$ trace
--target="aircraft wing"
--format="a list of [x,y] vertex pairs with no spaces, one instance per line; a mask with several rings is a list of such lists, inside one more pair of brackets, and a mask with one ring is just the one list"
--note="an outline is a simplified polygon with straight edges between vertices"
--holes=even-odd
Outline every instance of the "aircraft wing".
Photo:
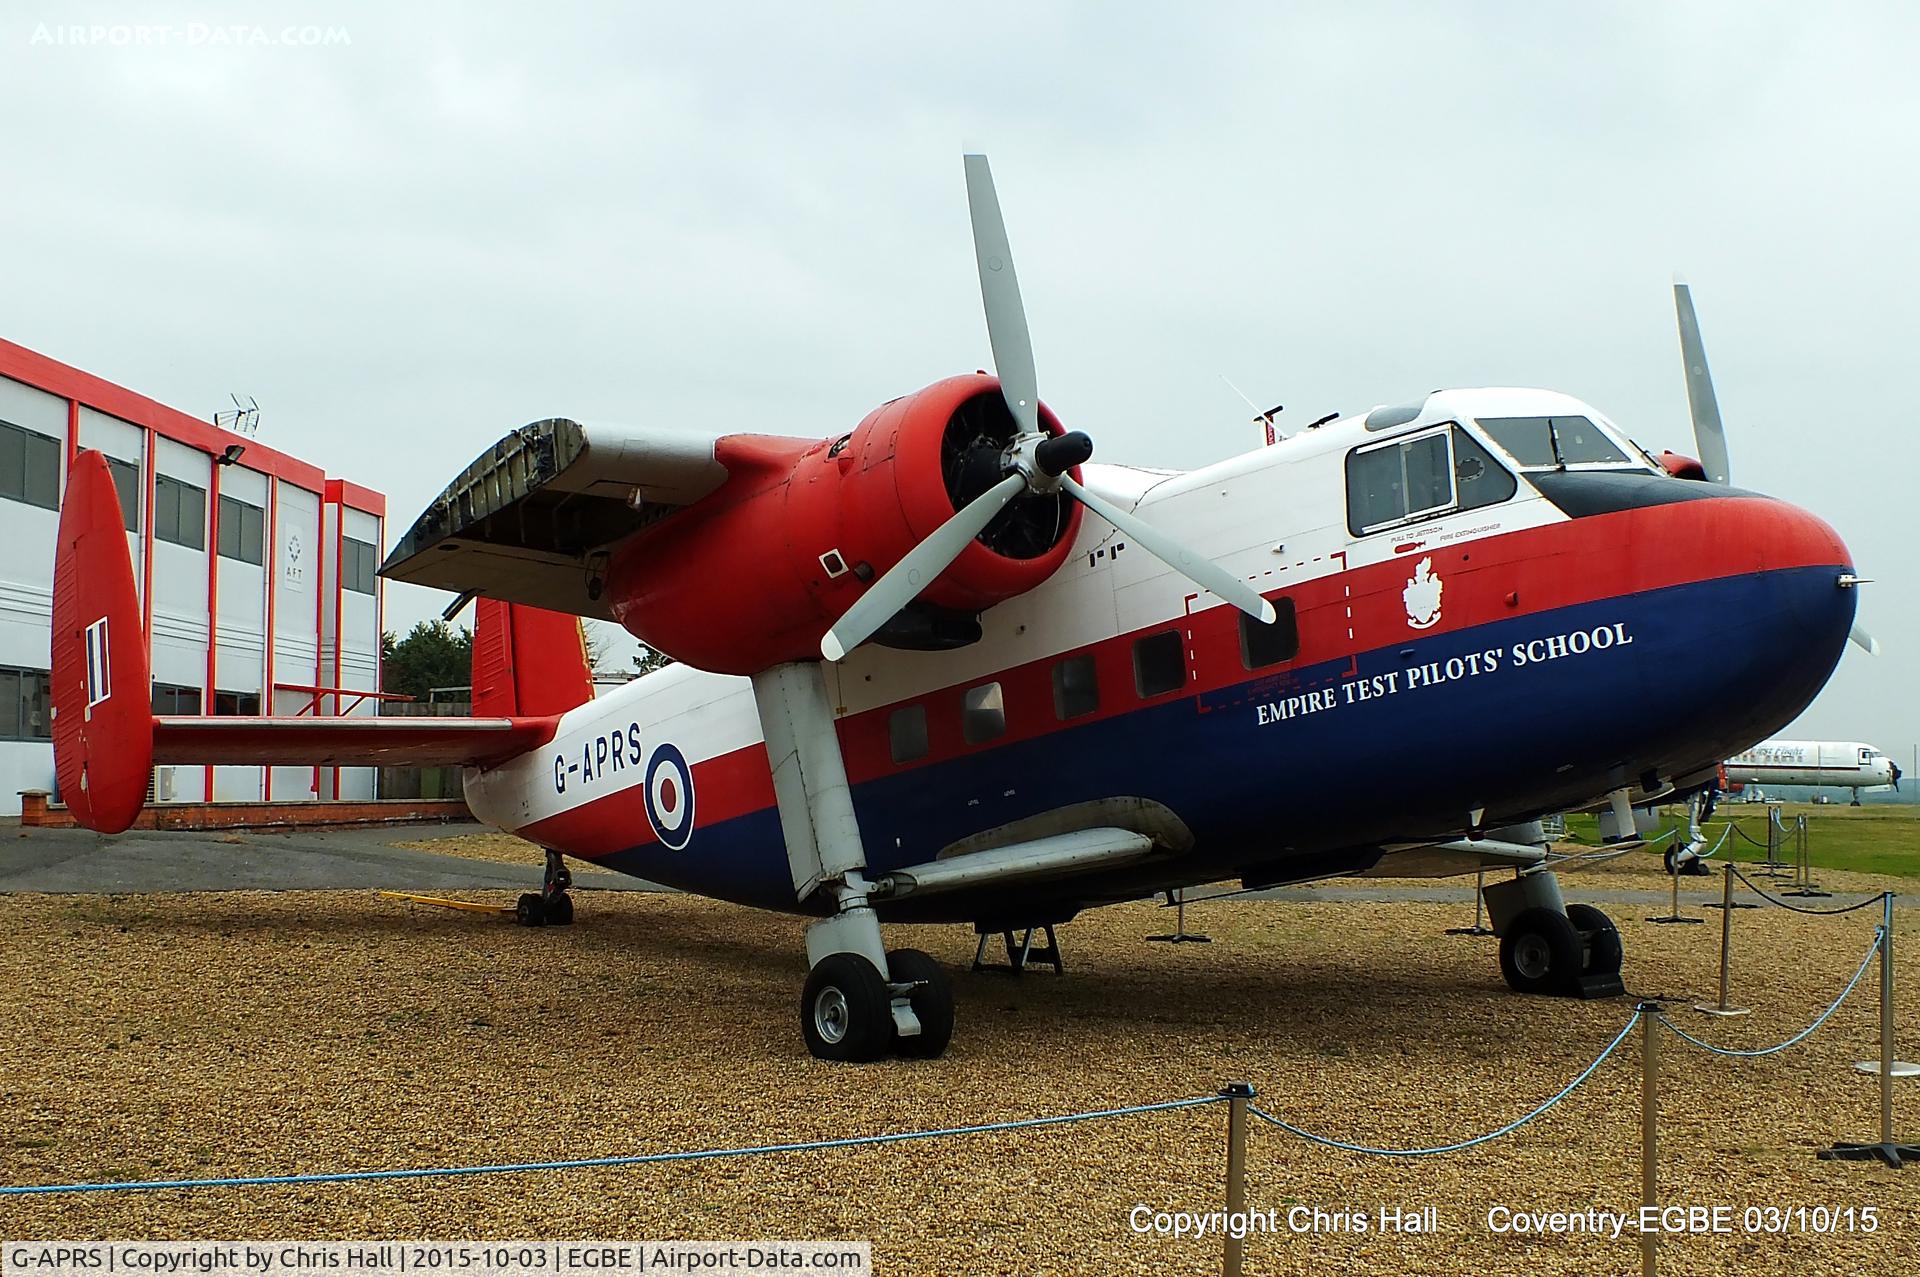
[[156,717],[153,721],[153,762],[158,763],[295,766],[482,766],[501,761],[545,743],[555,733],[557,718],[353,717],[248,717]]
[[[552,417],[514,430],[479,456],[429,505],[391,552],[380,573],[389,579],[460,593],[484,591],[486,597],[578,616],[613,619],[595,580],[595,557],[630,536],[719,490],[730,480],[756,470],[758,436],[669,427],[608,426]],[[792,446],[806,441],[780,440],[775,451],[791,459]]]

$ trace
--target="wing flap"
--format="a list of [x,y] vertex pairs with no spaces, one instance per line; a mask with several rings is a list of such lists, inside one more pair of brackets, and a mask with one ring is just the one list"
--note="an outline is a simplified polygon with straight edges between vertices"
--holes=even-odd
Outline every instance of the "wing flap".
[[312,766],[488,766],[533,749],[553,738],[558,720],[553,717],[479,718],[337,717],[160,717],[153,719],[154,762],[165,764]]
[[594,585],[588,559],[718,490],[733,476],[715,449],[726,434],[685,428],[613,426],[552,417],[513,431],[474,460],[433,501],[398,542],[380,572],[389,579],[577,615],[612,620],[608,604]]

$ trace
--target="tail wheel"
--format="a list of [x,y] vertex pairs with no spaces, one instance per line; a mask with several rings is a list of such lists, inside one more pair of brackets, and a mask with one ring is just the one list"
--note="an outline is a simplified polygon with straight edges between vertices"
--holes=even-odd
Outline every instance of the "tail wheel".
[[944,970],[930,955],[912,948],[889,951],[887,956],[891,977],[896,982],[917,985],[909,995],[909,1003],[921,1025],[921,1033],[916,1036],[895,1038],[894,1048],[899,1055],[915,1058],[937,1058],[945,1052],[952,1036],[954,1021],[954,1000],[951,982]]
[[545,903],[539,893],[524,893],[517,899],[515,911],[516,922],[520,925],[530,927],[538,927],[546,925],[547,919]]
[[887,1053],[893,1042],[891,996],[886,982],[872,963],[860,954],[841,952],[828,955],[812,968],[804,987],[800,1008],[801,1027],[809,1051],[817,1059],[858,1063],[877,1061]]
[[1614,923],[1604,912],[1590,905],[1572,904],[1567,906],[1567,918],[1585,942],[1585,958],[1581,973],[1588,975],[1615,975],[1620,971],[1623,955],[1621,939]]
[[1523,911],[1508,923],[1500,943],[1500,962],[1504,978],[1514,991],[1532,994],[1563,994],[1571,991],[1586,962],[1585,943],[1567,915],[1552,909],[1537,907]]

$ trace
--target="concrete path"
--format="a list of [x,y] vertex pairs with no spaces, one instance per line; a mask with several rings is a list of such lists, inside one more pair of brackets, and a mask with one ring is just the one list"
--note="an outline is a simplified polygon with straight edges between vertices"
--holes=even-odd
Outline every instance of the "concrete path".
[[[85,830],[0,828],[0,892],[93,893],[97,894],[242,890],[538,890],[541,862],[531,854],[523,867],[399,847],[398,843],[491,832],[478,824],[353,829],[226,833],[136,831],[108,838]],[[654,885],[621,875],[577,874],[574,890],[664,890]]]

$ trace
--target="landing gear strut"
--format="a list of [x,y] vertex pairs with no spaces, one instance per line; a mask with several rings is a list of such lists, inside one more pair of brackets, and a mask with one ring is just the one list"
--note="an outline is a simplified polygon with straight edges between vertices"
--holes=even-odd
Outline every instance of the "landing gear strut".
[[567,892],[572,884],[572,875],[561,854],[549,849],[547,853],[541,893],[524,893],[517,900],[515,913],[516,921],[523,926],[566,926],[572,923],[574,916],[573,902]]
[[830,915],[808,927],[806,939],[810,970],[799,1004],[802,1033],[810,1054],[822,1060],[871,1063],[890,1053],[933,1058],[946,1050],[953,1026],[953,996],[947,975],[929,956],[914,950],[887,951],[869,895],[864,849],[854,812],[823,668],[818,662],[798,662],[773,667],[752,677],[756,703],[771,768],[776,802],[796,900],[821,900],[830,906]]

